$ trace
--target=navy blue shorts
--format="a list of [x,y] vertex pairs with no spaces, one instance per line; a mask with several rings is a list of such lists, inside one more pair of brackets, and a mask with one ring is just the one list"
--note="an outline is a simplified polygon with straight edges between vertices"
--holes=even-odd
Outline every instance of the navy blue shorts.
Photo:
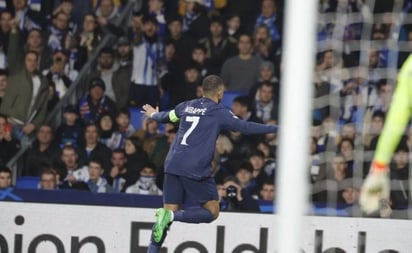
[[218,195],[216,185],[214,179],[210,178],[199,181],[187,177],[170,174],[165,173],[164,180],[163,196],[163,200],[165,204],[175,204],[192,206],[193,205],[202,205],[211,200],[218,200]]

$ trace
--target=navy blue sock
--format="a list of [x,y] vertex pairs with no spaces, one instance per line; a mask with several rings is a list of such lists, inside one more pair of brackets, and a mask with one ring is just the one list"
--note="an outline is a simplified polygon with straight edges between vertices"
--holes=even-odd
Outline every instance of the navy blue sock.
[[209,223],[213,221],[213,216],[211,212],[209,210],[199,206],[197,207],[191,207],[184,210],[182,210],[174,211],[174,221],[178,221],[188,223]]
[[[161,248],[162,245],[167,235],[167,229],[164,231],[163,236],[160,242],[156,243],[153,238],[153,230],[152,228],[151,239],[150,243],[148,247],[147,253],[158,253]],[[170,223],[169,228],[171,225]],[[154,229],[154,226],[153,227]]]

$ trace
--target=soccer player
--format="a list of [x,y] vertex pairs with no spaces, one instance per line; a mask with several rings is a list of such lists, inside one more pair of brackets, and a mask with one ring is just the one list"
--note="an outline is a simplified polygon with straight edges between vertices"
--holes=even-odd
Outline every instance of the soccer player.
[[[156,211],[156,222],[152,231],[151,243],[148,248],[148,253],[158,252],[165,238],[169,225],[174,221],[189,223],[210,223],[218,217],[219,211],[218,195],[212,173],[212,165],[217,137],[222,130],[238,131],[245,134],[259,134],[277,132],[277,127],[240,120],[220,103],[224,92],[224,84],[221,78],[211,74],[205,78],[202,84],[204,97],[180,103],[172,110],[168,112],[161,112],[149,105],[144,105],[142,113],[159,122],[175,122],[180,121],[178,132],[166,158],[165,165],[164,192],[163,196],[164,206]],[[180,210],[182,204],[187,204],[188,208]]]
[[406,126],[411,116],[412,108],[412,56],[410,56],[403,65],[398,76],[398,81],[396,89],[393,96],[392,103],[387,116],[383,131],[378,141],[377,147],[369,174],[364,182],[361,192],[359,201],[361,209],[368,214],[378,211],[380,206],[380,201],[389,199],[390,189],[388,174],[389,171],[388,166],[391,160],[391,158],[404,132]]

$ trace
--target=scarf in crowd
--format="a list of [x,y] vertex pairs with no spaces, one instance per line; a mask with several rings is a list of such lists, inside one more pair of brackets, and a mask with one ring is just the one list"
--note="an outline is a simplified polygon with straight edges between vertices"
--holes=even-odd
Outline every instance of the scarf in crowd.
[[62,48],[62,43],[66,33],[66,31],[63,31],[59,30],[53,26],[48,27],[51,34],[50,34],[48,42],[48,46],[54,51]]
[[280,34],[275,24],[276,20],[276,15],[273,15],[269,18],[267,18],[262,15],[260,15],[257,20],[256,25],[256,27],[263,24],[267,26],[269,30],[272,41],[276,41],[280,40]]
[[183,19],[183,31],[188,31],[189,29],[189,27],[193,21],[197,19],[200,15],[201,14],[191,13],[186,13]]

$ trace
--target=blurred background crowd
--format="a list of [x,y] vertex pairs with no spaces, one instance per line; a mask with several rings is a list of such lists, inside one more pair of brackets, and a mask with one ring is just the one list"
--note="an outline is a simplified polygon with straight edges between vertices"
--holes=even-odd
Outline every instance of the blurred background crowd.
[[[37,180],[36,189],[66,189],[102,192],[161,195],[164,159],[179,127],[170,123],[162,125],[141,116],[140,107],[147,103],[165,110],[172,109],[180,102],[202,96],[201,79],[210,74],[220,75],[225,82],[227,91],[223,103],[242,120],[282,125],[278,118],[281,95],[284,0],[58,0],[0,0],[0,189],[23,186],[26,179]],[[347,215],[362,216],[356,205],[360,185],[366,174],[395,88],[397,72],[412,48],[412,3],[406,0],[366,1],[358,0],[319,0],[316,66],[314,70],[314,98],[312,140],[309,154],[296,154],[297,159],[308,159],[308,179],[312,186],[311,198],[313,206],[325,209],[327,214],[337,214],[342,209]],[[216,154],[213,164],[222,210],[260,212],[259,201],[272,201],[277,197],[275,188],[277,134],[247,136],[234,132],[221,133],[216,145]],[[391,170],[392,187],[391,200],[377,216],[403,215],[409,204],[409,151],[412,146],[412,129],[407,132],[395,155]],[[306,66],[296,66],[297,73]]]

